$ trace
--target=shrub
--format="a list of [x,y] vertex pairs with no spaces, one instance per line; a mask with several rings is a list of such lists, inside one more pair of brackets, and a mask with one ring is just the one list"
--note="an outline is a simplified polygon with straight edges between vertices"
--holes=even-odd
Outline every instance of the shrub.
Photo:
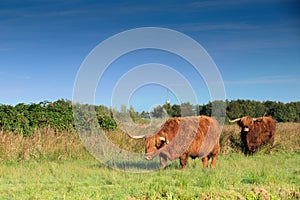
[[105,115],[104,116],[102,115],[100,116],[98,116],[98,121],[100,126],[104,129],[110,131],[116,130],[117,128],[117,124],[115,120],[109,116]]

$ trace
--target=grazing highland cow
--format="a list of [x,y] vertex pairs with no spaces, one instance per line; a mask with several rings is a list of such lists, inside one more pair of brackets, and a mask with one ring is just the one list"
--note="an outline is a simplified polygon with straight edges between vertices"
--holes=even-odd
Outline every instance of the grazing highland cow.
[[244,154],[247,155],[255,153],[258,148],[264,144],[269,142],[273,146],[276,127],[275,121],[270,117],[251,118],[250,116],[245,116],[245,117],[234,119],[236,120],[229,120],[231,123],[236,122],[241,128],[241,139],[244,145]]
[[192,117],[181,117],[168,119],[162,126],[159,131],[152,135],[145,136],[145,157],[147,160],[151,160],[159,154],[160,158],[161,170],[167,165],[167,159],[173,161],[178,158],[179,158],[183,170],[185,170],[189,156],[194,159],[198,157],[202,159],[203,167],[207,167],[209,159],[212,158],[211,167],[215,167],[220,148],[219,143],[219,138],[221,130],[218,121],[210,117],[204,116],[194,116]]

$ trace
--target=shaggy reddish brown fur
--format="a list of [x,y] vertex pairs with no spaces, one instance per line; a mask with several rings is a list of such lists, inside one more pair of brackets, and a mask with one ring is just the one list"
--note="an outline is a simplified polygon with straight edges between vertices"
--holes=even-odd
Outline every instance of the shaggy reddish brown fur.
[[276,129],[276,124],[272,117],[266,117],[258,118],[254,119],[248,116],[245,116],[238,121],[238,124],[241,128],[241,139],[244,145],[244,151],[245,155],[247,155],[255,153],[259,147],[266,143],[270,143],[272,146],[274,142],[275,133]]
[[215,167],[218,155],[220,150],[219,139],[220,134],[221,130],[218,122],[213,118],[206,116],[194,116],[192,117],[188,117],[172,118],[166,121],[161,128],[157,133],[151,136],[146,137],[145,144],[146,159],[150,160],[158,155],[160,156],[161,168],[165,167],[167,163],[167,157],[171,162],[178,158],[180,159],[180,163],[184,171],[189,157],[195,158],[198,157],[202,159],[203,166],[207,168],[209,158],[212,158],[211,167]]

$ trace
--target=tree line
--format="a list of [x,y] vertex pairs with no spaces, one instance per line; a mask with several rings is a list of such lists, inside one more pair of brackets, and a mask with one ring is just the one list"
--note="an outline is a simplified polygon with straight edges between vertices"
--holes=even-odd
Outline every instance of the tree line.
[[[189,103],[183,103],[180,105],[167,103],[156,107],[149,113],[144,111],[140,112],[135,111],[133,107],[127,108],[124,105],[120,111],[101,105],[82,105],[80,106],[91,107],[91,109],[96,115],[96,122],[104,129],[109,130],[113,130],[117,129],[117,124],[114,119],[114,115],[127,113],[134,122],[141,123],[147,123],[148,118],[177,117],[183,116],[204,115],[212,116],[212,112],[220,112],[215,114],[226,118],[225,122],[228,122],[228,118],[233,119],[248,115],[254,117],[260,117],[264,115],[271,116],[278,122],[300,122],[300,102],[294,102],[286,103],[271,101],[266,101],[262,102],[251,100],[239,100],[223,101],[215,101],[202,105],[193,105]],[[71,101],[62,99],[53,102],[45,101],[38,103],[27,104],[21,103],[14,106],[0,104],[0,131],[7,132],[11,132],[28,136],[37,130],[43,128],[51,128],[58,131],[75,131],[75,129],[72,106],[74,106]],[[82,113],[83,119],[85,120],[89,119],[89,113]]]
[[262,102],[251,100],[239,100],[225,101],[214,101],[207,104],[201,105],[192,105],[189,103],[184,103],[180,105],[175,104],[171,105],[167,103],[161,106],[156,106],[150,114],[155,117],[161,117],[166,112],[171,117],[187,116],[198,115],[206,115],[211,116],[215,110],[215,116],[222,116],[226,118],[226,122],[228,122],[228,119],[232,119],[239,118],[245,116],[259,117],[266,116],[271,116],[278,122],[300,122],[300,102],[282,103],[283,102],[267,101]]

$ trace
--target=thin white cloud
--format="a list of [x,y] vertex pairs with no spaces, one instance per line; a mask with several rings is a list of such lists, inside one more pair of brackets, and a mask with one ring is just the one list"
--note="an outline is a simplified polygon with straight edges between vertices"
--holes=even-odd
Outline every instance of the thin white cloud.
[[[300,47],[300,38],[297,34],[300,30],[295,26],[286,26],[282,24],[277,24],[261,26],[256,24],[238,23],[200,23],[178,24],[168,25],[167,27],[186,33],[196,33],[198,34],[215,33],[222,36],[220,37],[212,34],[211,38],[209,35],[205,35],[201,38],[207,40],[211,43],[210,46],[214,51],[218,51],[223,52],[231,51],[260,50],[279,48],[289,48]],[[285,27],[284,29],[281,27]]]
[[69,4],[74,6],[69,6],[68,8],[64,8],[70,3],[69,2],[61,1],[62,2],[56,1],[57,2],[49,1],[43,1],[43,3],[30,4],[22,3],[12,3],[9,8],[8,6],[6,9],[0,9],[0,16],[5,16],[4,20],[7,21],[13,20],[17,20],[21,18],[27,18],[42,17],[47,16],[51,17],[56,16],[66,16],[73,15],[84,14],[89,12],[89,10],[73,4]]
[[268,77],[260,77],[251,79],[239,80],[228,81],[224,81],[224,84],[229,85],[247,85],[264,84],[281,84],[296,83],[300,83],[300,77],[294,76],[270,76]]
[[[200,8],[211,7],[217,7],[224,6],[228,5],[227,6],[231,5],[242,4],[240,3],[244,1],[230,0],[223,1],[217,0],[212,0],[208,1],[204,1],[194,2],[190,4],[194,7]],[[246,1],[244,2],[249,2],[247,1]]]
[[181,24],[171,25],[179,28],[175,28],[185,32],[189,32],[208,31],[238,31],[247,30],[245,31],[252,30],[259,30],[259,26],[243,23],[184,23],[186,24]]
[[206,1],[200,1],[191,3],[191,6],[194,7],[199,8],[216,7],[236,6],[241,6],[241,5],[245,6],[248,4],[269,3],[273,3],[276,1],[272,0],[263,0],[265,1],[257,0],[242,0],[244,1],[238,0],[225,0],[227,1],[221,0],[208,0]]
[[299,30],[299,26],[300,22],[296,20],[292,21],[291,20],[289,21],[281,21],[280,23],[259,25],[257,23],[235,22],[234,21],[230,22],[217,22],[219,23],[211,22],[187,23],[181,24],[170,24],[166,26],[171,27],[173,27],[179,30],[187,32],[211,31],[228,31],[233,32],[240,33],[240,31],[247,31],[251,33],[259,34],[264,33],[293,32],[298,32]]
[[49,10],[42,12],[39,10],[35,10],[33,11],[25,11],[12,13],[15,11],[11,11],[11,12],[7,14],[11,14],[10,15],[15,17],[12,18],[16,19],[21,18],[26,18],[43,17],[54,17],[59,16],[57,17],[64,16],[69,16],[73,15],[84,14],[90,12],[87,10],[63,10],[59,11],[55,10]]

